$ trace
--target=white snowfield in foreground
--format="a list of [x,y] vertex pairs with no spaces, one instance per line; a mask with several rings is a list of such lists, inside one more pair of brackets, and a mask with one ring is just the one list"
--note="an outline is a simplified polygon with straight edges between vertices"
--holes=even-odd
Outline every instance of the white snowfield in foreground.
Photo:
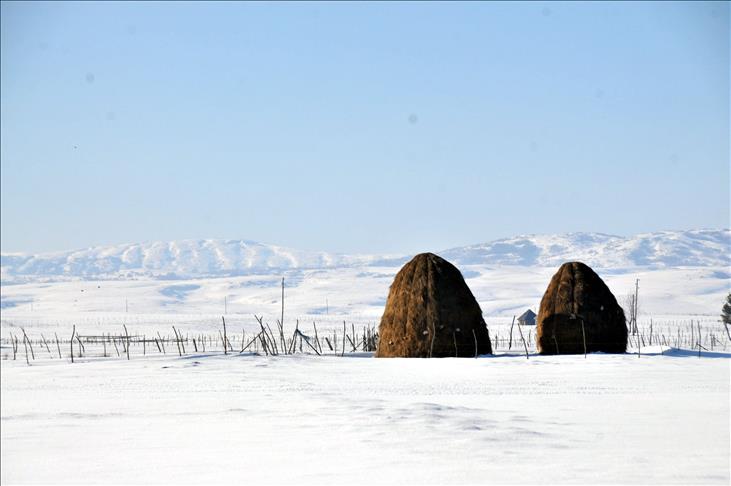
[[[307,334],[342,335],[343,322],[356,333],[378,324],[395,274],[408,257],[354,256],[304,252],[250,242],[210,240],[129,245],[47,255],[0,255],[0,339],[0,483],[155,483],[354,484],[620,483],[729,484],[729,388],[731,353],[718,313],[731,287],[729,268],[730,229],[655,233],[626,238],[597,234],[519,237],[441,252],[460,269],[483,311],[498,355],[476,359],[372,359],[369,354],[262,356],[220,355],[223,313],[236,350],[261,330],[254,313],[273,327],[282,312],[282,277],[285,281],[285,334],[291,336],[295,326]],[[642,354],[543,357],[499,354],[506,349],[521,350],[517,334],[511,335],[512,317],[537,306],[560,262],[579,259],[593,266],[622,305],[639,280],[641,334],[633,342],[643,344]],[[56,337],[112,335],[171,338],[172,327],[186,338],[206,337],[215,354],[172,356],[133,341],[131,360],[116,358],[117,347],[104,350],[88,342],[84,357],[70,364],[68,342],[53,350]],[[644,346],[659,343],[696,348],[699,333],[706,350],[699,359],[696,352]],[[34,343],[29,366],[23,341],[25,332]],[[535,329],[528,327],[525,338],[531,351]],[[17,360],[12,360],[11,339],[18,339]]]
[[373,359],[366,354],[341,357],[302,355],[278,357],[205,355],[86,360],[72,364],[64,360],[40,360],[28,366],[22,361],[1,361],[2,483],[295,483],[357,484],[620,483],[729,484],[729,354],[706,353],[699,359],[693,352],[645,348],[642,355],[537,356],[501,355],[476,359]]

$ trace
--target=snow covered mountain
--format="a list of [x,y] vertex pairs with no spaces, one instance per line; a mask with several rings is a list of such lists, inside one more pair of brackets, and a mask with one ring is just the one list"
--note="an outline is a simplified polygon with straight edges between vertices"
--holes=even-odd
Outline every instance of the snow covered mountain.
[[[410,256],[354,255],[296,250],[244,240],[184,240],[98,247],[81,250],[31,255],[4,252],[0,258],[3,283],[40,280],[55,280],[73,278],[116,279],[139,278],[191,278],[256,274],[295,270],[369,266],[400,266]],[[437,252],[457,265],[511,265],[553,267],[569,260],[580,260],[594,267],[618,269],[635,267],[664,268],[691,266],[716,267],[728,270],[731,265],[731,229],[711,230],[668,231],[624,237],[595,233],[572,233],[560,235],[528,235]]]
[[245,240],[184,240],[168,242],[156,242],[98,247],[80,250],[32,255],[2,253],[1,257],[2,275],[3,280],[32,277],[131,278],[141,277],[170,278],[225,276],[256,274],[285,270],[330,268],[365,265],[378,262],[382,257],[370,256],[354,256],[322,252],[313,252],[297,250]]
[[624,237],[595,233],[571,233],[560,235],[538,235],[522,236],[447,250],[439,253],[456,264],[508,264],[526,266],[557,266],[567,261],[577,260],[599,268],[620,268],[637,267],[666,268],[696,266],[709,267],[729,267],[731,263],[731,229],[710,230],[668,231],[641,234],[630,237]]

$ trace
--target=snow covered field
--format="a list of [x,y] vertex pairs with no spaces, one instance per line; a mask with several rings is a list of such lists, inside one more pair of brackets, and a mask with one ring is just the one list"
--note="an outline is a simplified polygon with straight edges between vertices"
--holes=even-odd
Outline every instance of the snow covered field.
[[[0,293],[3,338],[11,327],[24,326],[29,333],[42,329],[68,330],[73,323],[87,332],[117,332],[124,322],[141,332],[151,327],[160,332],[176,323],[192,333],[218,329],[219,317],[225,313],[232,321],[253,322],[254,313],[272,321],[281,313],[281,278],[285,279],[285,317],[288,322],[301,321],[377,323],[381,316],[390,285],[396,272],[409,257],[344,255],[300,251],[246,241],[230,240],[191,241],[124,245],[42,255],[3,254]],[[731,287],[731,229],[650,233],[628,238],[592,233],[518,237],[439,252],[458,266],[487,318],[505,320],[532,307],[535,311],[552,275],[563,261],[579,259],[594,267],[621,303],[640,280],[640,312],[643,316],[692,315],[704,319],[717,319],[722,304]]]
[[[83,280],[5,285],[0,288],[5,306],[0,319],[0,337],[6,344],[12,336],[21,340],[23,329],[38,347],[41,339],[53,340],[59,335],[64,357],[69,353],[64,341],[69,341],[74,325],[78,336],[124,335],[124,324],[130,334],[150,338],[159,335],[167,339],[173,337],[173,327],[184,336],[203,335],[218,342],[208,347],[220,351],[221,316],[225,314],[230,340],[235,350],[260,331],[254,315],[261,316],[274,330],[281,315],[281,275],[251,275],[247,276],[173,280],[155,279],[96,281]],[[599,272],[620,301],[634,289],[635,279],[640,278],[640,326],[644,333],[642,346],[657,343],[649,339],[650,322],[660,343],[688,349],[694,349],[693,336],[700,324],[704,347],[710,350],[731,351],[731,344],[719,319],[719,313],[731,281],[717,268],[694,267],[674,269],[638,269],[625,273]],[[364,327],[375,329],[379,322],[396,267],[366,267],[313,270],[285,276],[285,334],[290,337],[298,322],[301,330],[312,337],[315,324],[321,334],[337,332],[342,337],[343,322],[361,334]],[[496,349],[507,349],[509,340],[517,346],[518,334],[514,329],[513,341],[508,339],[512,318],[531,307],[537,312],[540,299],[555,269],[543,267],[469,265],[461,269],[468,284],[481,306]],[[91,355],[103,356],[102,349],[89,350]],[[532,350],[533,341],[528,328],[526,338]],[[133,346],[133,353],[142,354],[141,346]],[[9,356],[7,346],[2,355]]]
[[[396,483],[400,484],[511,483],[729,483],[729,393],[731,345],[717,314],[731,285],[727,230],[641,235],[634,239],[581,234],[558,237],[523,237],[446,251],[459,268],[481,306],[497,352],[492,358],[427,360],[371,359],[370,353],[272,356],[221,353],[221,317],[224,313],[234,350],[259,331],[254,313],[274,327],[281,312],[281,279],[285,278],[285,329],[289,337],[297,321],[305,334],[341,332],[344,320],[357,331],[378,324],[391,283],[404,258],[294,253],[249,242],[190,242],[186,245],[142,245],[45,256],[3,256],[0,369],[1,483]],[[574,255],[592,263],[621,303],[640,280],[640,330],[641,358],[637,354],[541,357],[532,353],[532,328],[524,328],[531,355],[527,360],[517,331],[508,339],[512,317],[537,306],[558,263]],[[184,357],[133,342],[130,359],[88,341],[83,357],[70,364],[68,343],[73,325],[81,336],[122,335],[124,324],[135,337],[172,336],[172,326],[185,337],[212,337],[206,353],[195,351],[188,340]],[[23,329],[34,343],[35,355],[28,367],[22,341]],[[62,359],[38,340],[60,336]],[[705,350],[699,359],[696,346],[699,325]],[[9,338],[21,338],[15,361]]]
[[[253,314],[262,315],[273,322],[281,313],[281,277],[285,276],[285,319],[290,322],[299,319],[307,322],[348,321],[377,323],[381,316],[390,285],[399,267],[367,267],[307,271],[290,273],[179,280],[146,279],[125,281],[88,281],[84,280],[6,285],[0,287],[2,302],[2,332],[11,324],[24,326],[30,329],[53,328],[70,329],[71,323],[105,332],[117,332],[123,322],[135,327],[148,326],[169,328],[168,322],[191,325],[191,331],[200,332],[213,326],[216,330],[224,311],[232,320],[241,319],[253,322]],[[726,294],[731,288],[731,278],[720,269],[713,267],[689,267],[676,269],[636,269],[621,273],[597,270],[620,302],[634,289],[635,279],[640,279],[640,310],[643,316],[666,315],[693,315],[711,317],[716,321]],[[469,265],[460,268],[486,317],[509,319],[531,307],[537,312],[540,299],[557,268],[543,267]]]
[[28,366],[22,361],[2,361],[2,483],[342,483],[373,484],[558,483],[729,483],[729,354],[706,354],[700,359],[690,352],[646,350],[654,355],[538,356],[502,355],[476,359],[370,359],[364,354],[342,357],[301,355],[281,357],[202,355],[124,360],[90,360],[72,365],[56,359]]

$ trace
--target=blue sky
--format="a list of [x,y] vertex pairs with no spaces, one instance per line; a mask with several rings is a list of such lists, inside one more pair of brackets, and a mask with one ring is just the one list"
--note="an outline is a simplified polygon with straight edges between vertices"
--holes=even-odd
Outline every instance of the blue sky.
[[627,235],[648,230],[729,227],[729,3],[273,3],[1,3],[1,250],[35,252],[128,242],[192,238],[244,238],[301,248],[349,252],[414,252],[441,249],[525,233],[592,231]]

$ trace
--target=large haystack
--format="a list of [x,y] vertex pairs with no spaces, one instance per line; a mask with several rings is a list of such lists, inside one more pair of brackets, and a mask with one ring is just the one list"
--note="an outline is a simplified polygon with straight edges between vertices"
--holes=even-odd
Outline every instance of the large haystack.
[[622,353],[626,352],[627,334],[624,312],[609,289],[599,276],[588,266],[580,262],[570,262],[562,265],[552,279],[542,299],[539,310],[536,334],[538,349],[541,354],[580,354],[585,352],[584,341],[588,352]]
[[384,313],[380,322],[378,348],[375,357],[471,357],[477,354],[492,354],[490,337],[479,306],[458,269],[439,256],[429,253],[424,253],[416,256],[400,270],[391,286]]

